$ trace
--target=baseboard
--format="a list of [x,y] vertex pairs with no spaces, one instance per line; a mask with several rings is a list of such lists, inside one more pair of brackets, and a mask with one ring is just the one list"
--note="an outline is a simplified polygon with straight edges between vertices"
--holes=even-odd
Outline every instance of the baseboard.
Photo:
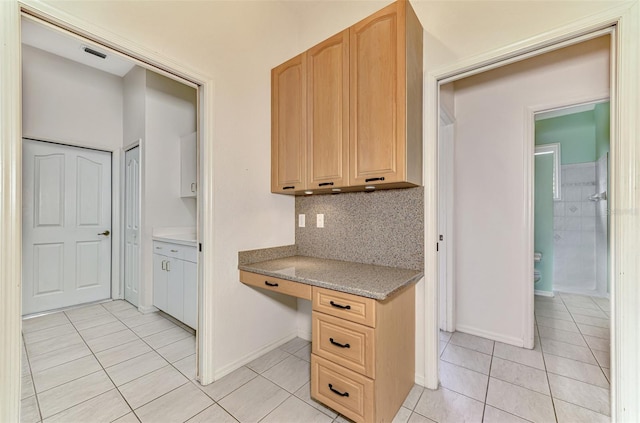
[[230,363],[214,371],[214,382],[261,356],[270,351],[284,344],[298,336],[297,331],[268,344],[250,353],[245,355]]
[[457,331],[485,338],[522,348],[524,345],[524,340],[519,338],[511,337],[489,331],[487,331],[473,327],[464,325],[457,325],[456,330]]
[[555,297],[555,294],[552,292],[548,291],[534,290],[534,294],[540,296],[551,297]]
[[297,337],[298,335],[298,337],[310,342],[312,341],[312,333],[304,330],[298,330]]
[[415,384],[425,387],[425,376],[417,373],[415,374],[415,378],[414,380]]

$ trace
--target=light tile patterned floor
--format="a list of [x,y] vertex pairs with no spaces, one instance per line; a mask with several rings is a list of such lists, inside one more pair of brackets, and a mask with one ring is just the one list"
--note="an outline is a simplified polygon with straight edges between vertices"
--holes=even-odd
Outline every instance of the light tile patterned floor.
[[[266,354],[211,385],[201,386],[195,379],[195,337],[158,313],[143,315],[125,301],[114,301],[75,309],[23,321],[22,414],[23,422],[210,422],[348,422],[345,418],[311,399],[309,385],[309,342],[297,338]],[[609,421],[609,307],[608,300],[565,294],[552,298],[536,297],[536,350],[527,350],[461,333],[441,333],[441,387],[436,392],[415,385],[393,422],[512,422],[529,421],[544,422]]]

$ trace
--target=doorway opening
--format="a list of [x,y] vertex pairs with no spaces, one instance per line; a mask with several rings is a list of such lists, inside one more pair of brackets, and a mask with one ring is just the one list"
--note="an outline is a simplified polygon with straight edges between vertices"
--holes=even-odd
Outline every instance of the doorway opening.
[[608,220],[608,169],[610,122],[610,105],[607,99],[599,101],[535,113],[535,142],[534,249],[535,287],[537,295],[553,296],[553,291],[599,297],[609,297],[608,244],[609,225]]

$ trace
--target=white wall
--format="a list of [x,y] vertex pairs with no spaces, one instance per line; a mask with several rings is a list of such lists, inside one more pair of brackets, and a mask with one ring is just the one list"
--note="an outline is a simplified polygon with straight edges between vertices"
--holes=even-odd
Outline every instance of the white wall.
[[107,150],[117,150],[122,143],[123,83],[121,78],[23,44],[23,135],[27,137]]
[[525,218],[525,181],[524,162],[526,153],[524,148],[525,126],[525,114],[529,107],[557,105],[609,95],[609,37],[607,36],[455,82],[455,111],[456,123],[454,176],[455,230],[456,323],[459,330],[522,346],[524,341],[523,325],[524,291],[533,289],[531,274],[522,280],[531,257],[525,257],[528,236]]

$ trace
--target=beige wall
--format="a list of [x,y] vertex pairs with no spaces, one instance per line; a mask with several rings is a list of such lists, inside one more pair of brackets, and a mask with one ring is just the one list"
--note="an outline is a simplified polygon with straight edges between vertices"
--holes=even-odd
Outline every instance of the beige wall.
[[[254,1],[166,2],[55,1],[50,3],[60,10],[99,26],[214,77],[215,85],[214,114],[215,184],[213,193],[215,208],[216,257],[214,278],[220,301],[214,305],[217,322],[215,367],[229,366],[277,335],[295,329],[294,310],[237,283],[236,256],[238,250],[289,244],[294,240],[294,199],[269,193],[270,86],[269,72],[271,68],[314,44],[352,24],[390,2],[354,1],[318,1],[282,2]],[[507,45],[619,3],[615,2],[502,2],[413,1],[416,11],[425,28],[425,62],[427,71],[494,48]],[[417,371],[423,372],[423,317],[418,312]],[[268,313],[271,324],[265,330],[264,317]]]
[[525,149],[526,125],[525,115],[530,107],[552,107],[606,97],[609,93],[609,36],[583,43],[455,82],[454,86],[456,129],[454,145],[454,205],[456,316],[456,329],[519,346],[524,345],[524,328],[525,290],[533,290],[533,275],[527,274],[532,258],[526,259],[527,245],[532,242],[527,231],[527,192],[524,188],[526,179],[524,163],[528,153]]

